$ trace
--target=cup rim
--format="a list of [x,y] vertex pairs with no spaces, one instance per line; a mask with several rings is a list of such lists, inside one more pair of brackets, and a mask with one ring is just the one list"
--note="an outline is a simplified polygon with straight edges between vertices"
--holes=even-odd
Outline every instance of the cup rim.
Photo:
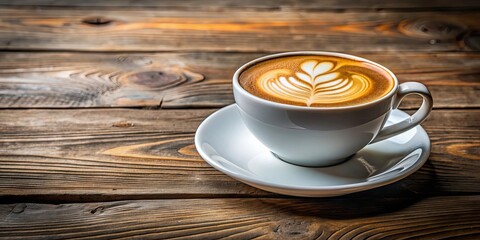
[[[384,66],[376,62],[364,58],[349,54],[337,52],[321,51],[292,51],[290,52],[284,52],[272,54],[257,58],[244,64],[236,70],[233,76],[233,87],[240,93],[259,103],[265,104],[271,106],[291,110],[325,111],[346,110],[364,108],[383,101],[389,98],[398,91],[398,80],[393,72]],[[239,76],[244,70],[257,63],[276,58],[288,56],[295,56],[297,55],[322,55],[338,57],[367,62],[376,66],[388,73],[392,78],[394,82],[393,88],[386,94],[382,97],[369,102],[350,106],[332,107],[313,107],[293,105],[271,101],[255,96],[239,85]]]

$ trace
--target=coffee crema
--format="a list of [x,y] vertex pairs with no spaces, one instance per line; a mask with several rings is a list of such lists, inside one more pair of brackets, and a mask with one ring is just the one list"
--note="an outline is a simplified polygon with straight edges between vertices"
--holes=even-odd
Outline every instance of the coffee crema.
[[335,107],[352,106],[371,102],[388,94],[394,88],[394,79],[390,74],[381,68],[368,62],[333,56],[311,55],[298,55],[275,58],[263,61],[249,67],[240,74],[239,83],[245,90],[258,97],[272,101],[292,105],[314,107]]

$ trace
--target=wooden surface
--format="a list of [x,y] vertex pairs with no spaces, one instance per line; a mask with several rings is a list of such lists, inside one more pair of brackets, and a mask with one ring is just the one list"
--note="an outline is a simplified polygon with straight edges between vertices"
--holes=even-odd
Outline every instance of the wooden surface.
[[[5,132],[0,138],[1,177],[8,177],[9,181],[0,181],[0,192],[12,199],[32,199],[32,195],[42,199],[68,198],[73,201],[84,200],[95,201],[100,194],[102,198],[115,199],[148,198],[148,199],[181,196],[189,197],[250,196],[275,196],[247,186],[213,169],[200,158],[193,143],[194,133],[201,121],[215,110],[160,110],[92,109],[90,110],[3,110],[4,120],[0,127]],[[433,143],[431,156],[428,163],[419,171],[409,178],[387,187],[371,191],[367,194],[390,196],[414,195],[479,194],[480,170],[478,151],[480,147],[480,110],[461,111],[457,110],[435,110],[424,125]]]
[[464,11],[438,12],[423,11],[419,12],[400,11],[370,12],[339,12],[311,11],[300,12],[295,10],[273,11],[239,10],[226,8],[220,11],[195,9],[189,10],[172,10],[126,9],[112,10],[48,8],[37,11],[21,8],[5,8],[0,10],[2,18],[0,33],[0,48],[12,50],[63,50],[86,51],[186,51],[271,52],[296,50],[365,51],[472,51],[480,49],[480,35],[476,30],[480,28],[477,12]]
[[475,0],[467,0],[459,1],[443,0],[421,1],[414,0],[394,1],[366,0],[351,1],[345,0],[324,0],[320,2],[308,0],[266,0],[262,1],[254,0],[245,0],[241,1],[231,0],[212,0],[194,1],[196,0],[172,1],[138,0],[134,1],[130,0],[101,1],[91,0],[73,1],[69,0],[0,0],[0,6],[33,6],[37,7],[44,6],[77,7],[116,8],[164,8],[187,9],[211,9],[222,10],[226,8],[241,9],[270,10],[292,9],[299,10],[343,10],[348,9],[359,10],[374,11],[394,9],[400,10],[407,9],[415,10],[434,9],[439,9],[446,11],[454,9],[470,10],[480,8],[480,3]]
[[0,232],[8,232],[9,238],[18,239],[45,237],[56,238],[136,238],[146,239],[175,238],[215,239],[219,238],[248,239],[258,238],[273,239],[402,239],[409,238],[438,239],[456,236],[462,239],[478,239],[480,200],[479,196],[455,196],[451,197],[434,197],[424,200],[412,198],[379,199],[365,198],[335,199],[232,198],[226,199],[173,199],[62,204],[48,204],[28,203],[8,204],[0,206],[0,218],[5,219],[0,228]]
[[[216,238],[257,239],[480,239],[480,50],[480,1],[379,1],[373,0],[351,1],[340,0],[314,1],[295,0],[241,1],[89,1],[12,1],[0,0],[0,239],[64,239],[68,238],[99,239],[124,238],[152,239],[165,238],[210,239]],[[234,70],[245,62],[268,53],[291,50],[323,50],[347,52],[379,62],[396,73],[400,81],[419,81],[428,86],[434,97],[434,111],[423,124],[432,141],[432,151],[428,161],[419,171],[400,181],[384,187],[340,197],[311,199],[284,196],[262,191],[239,182],[210,167],[196,152],[193,140],[196,128],[208,115],[233,102],[231,80]],[[412,113],[419,103],[417,98],[407,98],[401,107]]]
[[[152,53],[132,54],[68,53],[25,53],[10,52],[0,55],[0,92],[3,96],[0,100],[0,108],[58,108],[81,107],[138,107],[177,108],[200,107],[220,107],[233,103],[231,84],[231,78],[237,67],[250,60],[265,55],[257,53]],[[351,52],[355,54],[381,63],[396,73],[400,81],[418,81],[427,85],[432,91],[436,108],[467,108],[480,107],[480,80],[480,53],[476,52],[447,52],[422,53],[412,52]],[[418,102],[407,99],[403,106],[407,108],[414,108],[418,106]]]

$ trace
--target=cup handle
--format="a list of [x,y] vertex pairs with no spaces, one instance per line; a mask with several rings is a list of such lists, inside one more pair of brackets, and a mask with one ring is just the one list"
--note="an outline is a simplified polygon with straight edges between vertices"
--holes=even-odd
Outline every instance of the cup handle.
[[420,95],[424,99],[420,107],[413,115],[406,119],[402,121],[392,125],[383,128],[376,136],[371,143],[378,142],[404,132],[413,128],[419,124],[424,121],[431,111],[433,106],[433,100],[431,94],[425,85],[417,82],[407,82],[400,84],[392,105],[392,109],[397,109],[401,102],[404,97],[410,94],[416,94]]

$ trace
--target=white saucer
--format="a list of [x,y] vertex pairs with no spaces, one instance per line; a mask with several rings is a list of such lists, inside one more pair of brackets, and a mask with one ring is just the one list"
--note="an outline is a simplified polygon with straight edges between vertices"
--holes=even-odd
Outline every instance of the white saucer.
[[[250,133],[241,120],[235,103],[217,111],[204,120],[197,130],[195,138],[195,145],[201,156],[212,166],[218,170],[238,180],[255,187],[268,191],[287,195],[313,197],[320,197],[337,196],[366,190],[389,184],[406,177],[419,169],[426,161],[430,153],[430,141],[428,135],[420,125],[406,132],[385,140],[367,146],[347,161],[336,166],[318,168],[304,167],[290,164],[278,159]],[[386,125],[401,121],[410,115],[399,110],[393,110]]]

